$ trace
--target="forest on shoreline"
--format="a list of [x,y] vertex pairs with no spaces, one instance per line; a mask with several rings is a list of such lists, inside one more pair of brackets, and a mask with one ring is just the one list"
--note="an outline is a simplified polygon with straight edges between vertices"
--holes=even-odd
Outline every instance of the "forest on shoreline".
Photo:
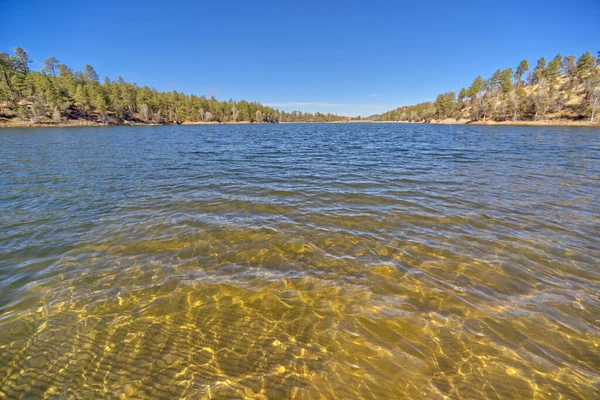
[[15,48],[14,54],[0,53],[0,124],[27,125],[80,125],[145,124],[216,123],[336,122],[347,121],[347,117],[321,113],[286,112],[254,102],[241,101],[219,101],[212,97],[189,95],[176,91],[162,92],[150,87],[127,82],[121,77],[115,80],[104,78],[102,83],[99,76],[91,65],[86,65],[83,71],[75,71],[52,56],[44,61],[44,68],[39,71],[31,70],[31,58],[23,48]]
[[[0,53],[0,126],[69,126],[130,124],[134,125],[159,124],[265,123],[306,122],[337,122],[360,121],[360,117],[355,118],[322,113],[285,112],[259,103],[242,100],[219,101],[212,97],[190,95],[175,91],[162,92],[150,87],[127,82],[121,77],[113,81],[106,77],[102,82],[92,65],[86,65],[83,71],[75,71],[54,57],[47,58],[42,69],[38,71],[31,70],[31,57],[21,48],[15,48],[14,54]],[[597,119],[597,111],[600,94],[600,60],[587,51],[581,57],[556,55],[548,64],[542,56],[531,70],[527,60],[521,61],[516,68],[498,69],[490,78],[476,77],[470,86],[455,92],[448,92],[438,95],[436,100],[398,108],[366,119],[370,121],[387,122],[510,124],[516,123],[539,124],[581,124]]]
[[600,95],[600,60],[587,51],[578,58],[573,55],[564,57],[558,53],[548,64],[544,56],[540,58],[532,70],[527,60],[521,61],[516,68],[498,69],[490,78],[476,77],[468,88],[463,88],[458,92],[447,92],[438,95],[435,101],[401,107],[369,118],[373,120],[382,121],[440,123],[505,123],[518,122],[545,123],[555,121],[565,124],[571,121],[594,121],[597,117],[598,99]]

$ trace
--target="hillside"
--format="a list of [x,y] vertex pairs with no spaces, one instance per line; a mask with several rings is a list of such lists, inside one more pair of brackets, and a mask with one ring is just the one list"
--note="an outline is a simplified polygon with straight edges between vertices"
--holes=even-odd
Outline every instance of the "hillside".
[[600,97],[600,69],[597,59],[588,51],[578,58],[574,56],[563,57],[559,54],[547,64],[544,57],[540,58],[531,72],[527,60],[521,61],[515,71],[511,68],[496,71],[488,80],[478,76],[468,88],[463,88],[458,92],[448,92],[438,95],[435,102],[425,102],[410,106],[404,106],[370,118],[380,121],[429,122],[460,122],[482,123],[530,121],[594,121],[597,116],[598,97]]
[[101,84],[98,74],[91,65],[86,65],[84,71],[75,71],[53,57],[46,59],[44,68],[40,71],[31,71],[29,55],[22,48],[16,48],[13,55],[0,52],[0,125],[22,126],[37,125],[160,124],[201,123],[236,123],[321,122],[346,121],[346,117],[320,113],[285,112],[255,102],[241,101],[219,101],[212,97],[189,95],[175,91],[161,92],[146,86],[141,87],[120,77],[116,80],[105,79]]

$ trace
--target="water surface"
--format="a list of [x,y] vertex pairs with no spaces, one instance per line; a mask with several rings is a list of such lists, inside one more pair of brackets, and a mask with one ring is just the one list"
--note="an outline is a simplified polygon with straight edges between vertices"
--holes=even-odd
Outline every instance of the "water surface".
[[600,397],[600,130],[583,128],[440,126],[389,124],[307,124],[301,125],[137,127],[0,130],[0,398],[413,398],[591,399]]

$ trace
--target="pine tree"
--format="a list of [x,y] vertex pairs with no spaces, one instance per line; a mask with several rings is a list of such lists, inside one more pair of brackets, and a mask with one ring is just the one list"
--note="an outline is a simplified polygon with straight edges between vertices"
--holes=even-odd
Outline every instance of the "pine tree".
[[534,82],[535,83],[539,83],[542,79],[546,78],[546,61],[544,57],[541,57],[537,62],[537,64],[533,72]]
[[467,94],[469,98],[474,99],[478,94],[484,90],[486,85],[482,77],[478,76],[472,83],[470,87],[469,88],[468,87]]
[[12,84],[12,76],[15,72],[14,67],[14,59],[6,53],[0,53],[0,104],[3,100],[9,102],[14,109],[16,102],[16,94]]
[[28,55],[22,48],[18,47],[14,49],[14,51],[16,58],[16,69],[20,72],[25,75],[30,72],[29,71],[29,65],[31,62]]
[[512,82],[512,78],[513,72],[512,68],[507,68],[509,69],[502,70],[500,73],[499,80],[499,84],[502,91],[504,95],[508,94],[513,88]]
[[462,103],[467,96],[467,91],[463,86],[460,91],[458,97],[458,101]]
[[437,112],[438,119],[442,119],[453,116],[456,103],[456,96],[455,92],[447,92],[437,96],[437,98],[434,104],[436,108]]
[[56,71],[59,61],[53,55],[45,60],[45,65],[43,71],[48,73],[52,73],[52,74],[56,79],[57,73],[56,75]]
[[575,75],[579,80],[583,81],[588,74],[592,71],[596,63],[596,58],[592,56],[590,52],[586,51],[578,60],[576,66]]
[[551,89],[556,85],[563,59],[562,55],[559,53],[548,65],[546,72],[546,76],[549,82],[549,85]]
[[492,75],[490,79],[488,81],[488,89],[492,89],[500,87],[501,78],[502,72],[500,69],[497,69]]
[[517,87],[521,87],[523,83],[522,81],[522,77],[529,69],[529,65],[527,60],[522,60],[518,66],[514,76],[516,80],[516,85]]
[[99,77],[95,70],[92,66],[88,64],[88,65],[85,66],[84,75],[84,79],[89,82],[96,83],[100,82],[99,81]]

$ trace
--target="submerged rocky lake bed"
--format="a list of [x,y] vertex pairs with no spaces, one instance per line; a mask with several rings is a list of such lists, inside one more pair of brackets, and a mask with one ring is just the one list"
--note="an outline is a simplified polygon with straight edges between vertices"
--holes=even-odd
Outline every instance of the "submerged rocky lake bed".
[[0,398],[271,398],[592,399],[600,397],[600,128],[458,126],[355,124],[254,125],[19,129],[0,129]]

